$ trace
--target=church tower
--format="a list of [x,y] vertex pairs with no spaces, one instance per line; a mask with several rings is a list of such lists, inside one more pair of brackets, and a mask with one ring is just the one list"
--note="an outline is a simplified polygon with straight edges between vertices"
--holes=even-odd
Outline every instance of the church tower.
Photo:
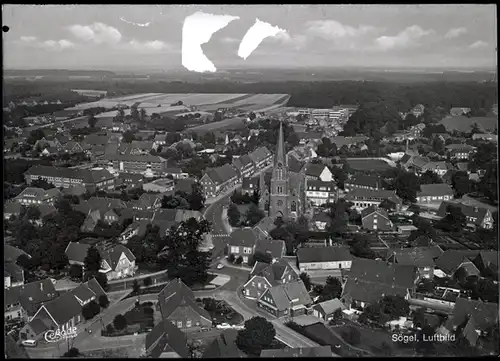
[[289,209],[290,205],[288,204],[289,184],[289,179],[287,159],[285,151],[284,135],[283,132],[282,122],[280,122],[278,141],[275,156],[271,181],[270,188],[270,197],[269,216],[274,219],[280,217],[284,220],[289,218]]

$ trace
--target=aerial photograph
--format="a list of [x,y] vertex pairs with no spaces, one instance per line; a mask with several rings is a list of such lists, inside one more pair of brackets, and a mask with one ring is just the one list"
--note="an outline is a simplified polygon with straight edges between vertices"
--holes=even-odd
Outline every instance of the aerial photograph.
[[332,5],[7,5],[2,5],[3,65],[4,343],[5,359],[131,358],[450,357],[499,357],[499,328],[497,11],[496,4]]

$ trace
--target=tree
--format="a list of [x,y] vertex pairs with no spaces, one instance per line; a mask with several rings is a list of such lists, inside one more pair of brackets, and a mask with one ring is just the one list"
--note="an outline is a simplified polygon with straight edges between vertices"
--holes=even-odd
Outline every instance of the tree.
[[153,282],[151,277],[146,277],[145,279],[144,277],[143,283],[144,287],[148,287],[152,285]]
[[356,235],[354,239],[349,242],[350,246],[350,250],[353,255],[360,258],[375,259],[376,255],[374,251],[370,248],[370,241],[362,235]]
[[190,195],[188,195],[187,200],[189,204],[189,209],[196,210],[200,210],[204,207],[206,198],[203,194],[203,190],[201,186],[202,185],[197,182],[192,184],[192,191]]
[[480,182],[478,187],[480,192],[491,202],[495,205],[498,201],[498,189],[497,185],[498,180],[497,175],[497,166],[494,164],[490,164],[486,167],[486,171]]
[[349,219],[349,215],[348,212],[350,208],[350,204],[342,199],[339,199],[337,202],[329,204],[328,214],[331,220],[327,227],[326,231],[330,237],[334,237],[342,234],[346,232]]
[[355,346],[359,344],[361,340],[361,335],[359,331],[355,328],[353,327],[349,327],[349,329],[347,332],[343,332],[342,335],[345,341],[350,344]]
[[84,267],[85,271],[88,276],[97,274],[101,267],[101,263],[102,261],[101,256],[98,250],[95,246],[91,246],[88,250],[86,256],[84,260]]
[[104,309],[108,307],[110,303],[109,299],[108,298],[105,294],[101,294],[103,295],[100,295],[98,300],[100,307]]
[[454,194],[456,198],[462,198],[462,196],[470,192],[471,185],[470,182],[467,172],[462,171],[458,171],[453,174],[451,181],[452,181],[452,187],[454,191]]
[[430,170],[428,170],[420,176],[419,183],[422,184],[438,184],[442,183],[442,181],[440,177],[434,172]]
[[100,307],[99,305],[95,300],[91,301],[87,304],[83,306],[82,311],[82,315],[86,320],[90,320],[100,312]]
[[404,316],[408,316],[410,309],[409,304],[407,300],[400,296],[394,296],[390,295],[388,296],[384,296],[379,302],[381,310],[383,313],[391,317],[391,319],[398,319]]
[[98,272],[98,273],[94,275],[94,277],[99,284],[103,289],[103,290],[107,291],[108,286],[107,285],[107,277],[105,274]]
[[89,115],[88,118],[88,124],[90,128],[94,128],[97,123],[98,120],[97,119],[94,115]]
[[141,287],[137,280],[136,279],[133,281],[132,290],[133,294],[138,295],[140,292]]
[[239,210],[237,206],[234,203],[229,206],[227,213],[229,223],[232,227],[236,227],[239,226],[240,220],[241,215]]
[[137,121],[141,120],[139,118],[139,112],[137,108],[137,106],[132,106],[131,109],[131,113],[130,115],[133,120]]
[[320,296],[320,302],[321,302],[337,298],[339,298],[342,292],[342,285],[339,279],[331,276],[327,276],[326,283],[324,287]]
[[73,358],[74,357],[79,357],[81,355],[79,350],[78,349],[78,348],[73,347],[68,350],[68,351],[64,353],[63,357]]
[[248,225],[253,227],[255,225],[263,218],[265,217],[265,213],[260,209],[259,210],[258,206],[253,203],[251,205],[245,214],[245,218],[248,223]]
[[425,308],[421,307],[420,307],[414,312],[413,317],[413,322],[415,326],[415,327],[422,328],[426,324],[425,317]]
[[71,265],[69,271],[69,275],[71,279],[76,279],[74,278],[81,280],[83,276],[83,271],[81,266],[79,265]]
[[420,185],[418,177],[414,174],[406,171],[401,171],[394,181],[394,187],[398,196],[403,200],[409,202],[415,202],[417,193],[420,191]]
[[466,218],[461,209],[460,206],[448,205],[446,212],[446,216],[438,222],[438,226],[443,229],[452,232],[457,232],[461,231],[465,227],[467,223]]
[[241,256],[240,255],[237,259],[236,257],[235,264],[239,265],[242,264],[243,260],[243,257]]
[[238,331],[236,342],[237,347],[241,350],[250,355],[259,356],[262,350],[270,348],[273,343],[276,333],[273,324],[262,317],[258,316],[250,319],[245,322],[245,326],[243,330]]
[[143,108],[140,109],[140,114],[139,119],[141,123],[145,123],[146,121],[147,112],[145,112],[147,111]]
[[126,328],[127,326],[127,320],[125,316],[121,314],[119,314],[114,318],[113,323],[113,325],[116,330],[122,330]]
[[232,263],[234,262],[236,257],[235,256],[235,255],[231,253],[228,257],[228,261],[231,263]]
[[335,320],[339,320],[343,319],[343,315],[342,310],[343,309],[339,308],[338,309],[334,311],[333,318]]
[[445,145],[443,141],[440,137],[434,137],[432,141],[432,150],[436,153],[441,154],[443,153],[445,149]]
[[135,136],[133,132],[129,130],[127,130],[122,134],[123,138],[122,141],[125,143],[131,143],[134,139],[135,141]]
[[303,283],[307,291],[310,291],[312,286],[311,281],[311,280],[308,274],[304,272],[302,272],[299,276]]

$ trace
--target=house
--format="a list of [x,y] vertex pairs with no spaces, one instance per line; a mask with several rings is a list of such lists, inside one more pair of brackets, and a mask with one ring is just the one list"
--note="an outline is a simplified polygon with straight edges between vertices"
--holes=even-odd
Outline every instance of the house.
[[334,318],[334,313],[338,310],[344,311],[346,308],[343,303],[337,298],[329,300],[316,304],[312,307],[313,309],[313,315],[327,322],[328,322]]
[[402,265],[413,266],[417,267],[420,278],[427,278],[432,279],[434,275],[435,260],[441,256],[443,252],[439,246],[434,246],[430,247],[418,247],[399,249],[393,250],[393,255],[388,258],[389,261]]
[[417,203],[438,203],[449,200],[453,199],[454,195],[453,189],[450,185],[443,183],[439,184],[424,184],[420,185],[421,190],[418,192],[416,197]]
[[300,272],[308,272],[318,270],[331,270],[350,269],[352,264],[353,257],[350,253],[348,248],[333,246],[327,247],[305,247],[297,249],[297,261]]
[[242,156],[237,158],[233,160],[232,165],[237,172],[240,180],[244,178],[249,177],[255,172],[255,166],[252,160],[249,155],[244,155]]
[[269,288],[282,284],[295,281],[299,279],[298,275],[289,263],[282,259],[281,259],[273,263],[269,264],[262,262],[256,262],[251,271],[249,276],[249,280],[242,286],[242,292],[245,297],[251,299],[257,299],[261,296],[263,292]]
[[134,155],[145,155],[150,154],[150,152],[153,148],[153,142],[151,141],[142,141],[134,140],[130,143],[121,143],[119,149],[119,153],[121,154]]
[[498,136],[494,134],[486,133],[488,134],[480,133],[475,133],[477,134],[473,134],[472,139],[475,140],[481,140],[494,142],[498,142]]
[[346,192],[356,188],[359,189],[378,190],[382,188],[380,183],[381,183],[379,178],[374,176],[362,175],[357,175],[346,181],[345,180],[344,188]]
[[330,225],[331,220],[330,216],[329,216],[324,212],[318,212],[313,215],[312,222],[318,231],[325,231],[326,228],[329,223]]
[[440,217],[445,217],[448,212],[448,207],[451,206],[459,207],[462,211],[462,212],[466,217],[467,222],[467,226],[488,229],[493,229],[493,219],[491,211],[487,208],[479,207],[463,203],[456,203],[447,201],[443,201],[438,209],[437,214]]
[[56,200],[62,195],[60,191],[56,188],[45,190],[43,188],[27,187],[20,194],[14,198],[17,202],[23,205],[29,206],[33,206],[42,204],[53,205]]
[[28,323],[21,330],[19,335],[21,340],[40,340],[48,330],[69,330],[84,321],[82,313],[83,306],[94,300],[97,302],[99,297],[106,294],[102,288],[96,280],[92,279],[76,288],[62,294],[58,297],[42,305]]
[[349,202],[353,203],[356,210],[360,211],[371,206],[378,206],[385,201],[389,201],[393,203],[395,210],[399,210],[402,205],[401,199],[397,196],[395,191],[385,190],[380,190],[376,191],[361,189],[354,189],[346,195],[344,199]]
[[473,262],[480,271],[483,276],[491,278],[498,281],[498,251],[480,251],[478,255],[473,260]]
[[125,185],[126,187],[133,188],[141,188],[144,183],[144,175],[135,173],[126,173],[122,172],[118,174],[117,181],[117,185]]
[[[435,266],[440,270],[446,275],[450,277],[459,276],[461,272],[456,272],[461,268],[467,271],[469,275],[475,277],[480,275],[480,270],[474,265],[473,261],[479,253],[479,251],[463,250],[446,250],[440,257],[435,260]],[[469,277],[466,274],[465,277]]]
[[22,286],[25,280],[24,275],[24,269],[20,267],[15,263],[11,262],[7,263],[4,263],[4,288],[8,288]]
[[167,177],[171,177],[176,180],[185,179],[189,177],[189,174],[185,172],[180,168],[176,167],[168,167],[164,169],[163,176]]
[[158,300],[161,313],[163,319],[172,322],[179,329],[185,332],[188,330],[195,330],[205,326],[212,327],[212,320],[208,312],[197,304],[195,298],[193,291],[188,287],[179,278],[169,282],[158,295]]
[[192,194],[193,190],[193,185],[198,182],[195,179],[191,178],[185,178],[183,179],[179,179],[175,182],[174,191],[175,192],[182,192],[188,194]]
[[281,240],[277,240],[265,238],[257,239],[254,249],[254,254],[257,253],[266,254],[271,256],[273,262],[280,259],[286,255],[286,246],[285,241]]
[[69,154],[73,154],[82,153],[85,151],[83,147],[80,143],[73,141],[68,141],[63,147],[63,151]]
[[143,174],[148,177],[158,176],[163,175],[167,165],[167,160],[161,157],[148,154],[144,155],[103,154],[105,155],[101,158],[101,162],[107,162],[107,167],[117,172],[138,173]]
[[498,325],[499,319],[499,308],[497,303],[485,303],[481,301],[462,298],[458,298],[453,309],[453,313],[446,323],[445,328],[451,333],[457,332],[467,340],[471,346],[476,346],[479,340],[479,337],[485,332],[489,331],[490,327]]
[[202,358],[235,358],[246,357],[246,355],[237,347],[236,342],[238,331],[234,329],[226,329],[221,332],[221,334],[214,339],[205,350],[203,354]]
[[249,157],[250,157],[253,163],[255,168],[255,172],[258,172],[266,167],[272,163],[273,158],[273,154],[265,147],[260,147],[253,151],[254,152],[249,153]]
[[143,352],[146,357],[151,358],[189,358],[190,354],[187,342],[186,334],[179,329],[171,322],[169,320],[163,319],[146,335],[144,348]]
[[320,180],[324,182],[333,182],[333,175],[330,169],[326,165],[322,164],[307,163],[303,169],[306,179],[311,180]]
[[393,229],[393,225],[389,218],[388,214],[386,210],[382,208],[374,206],[369,206],[371,207],[366,208],[361,211],[362,227],[367,230],[382,231],[388,231]]
[[389,263],[369,259],[358,258],[354,259],[340,300],[350,309],[358,305],[364,307],[377,302],[385,296],[401,296],[408,300],[415,290],[419,278],[416,267]]
[[7,243],[7,237],[4,236],[4,263],[16,263],[19,256],[24,255],[28,257],[28,259],[32,257],[24,251],[18,248],[5,243],[6,241]]
[[[134,275],[136,270],[135,260],[136,258],[128,248],[121,244],[109,244],[103,243],[96,246],[101,256],[101,267],[100,272],[105,274],[108,280],[118,279]],[[65,251],[67,257],[70,265],[77,265],[84,266],[84,261],[88,251],[91,247],[90,245],[77,242],[70,242]]]
[[131,202],[131,207],[136,210],[158,210],[161,208],[162,200],[165,194],[159,193],[161,194],[151,194],[145,193],[140,196],[138,200],[134,201]]
[[41,305],[56,298],[59,294],[55,289],[51,280],[47,278],[43,280],[33,282],[22,285],[18,287],[12,287],[4,290],[4,317],[6,320],[15,319],[22,319],[28,322],[35,314]]
[[26,184],[30,185],[33,180],[42,179],[52,184],[57,188],[69,188],[78,185],[82,185],[91,191],[100,190],[109,190],[114,189],[114,176],[106,170],[102,169],[95,170],[57,167],[37,165],[33,166],[24,173]]
[[[428,163],[421,167],[421,173],[426,173],[424,172],[430,171],[440,176],[441,177],[445,175],[449,170],[453,170],[454,169],[453,165],[447,162],[443,161],[434,161]],[[427,157],[430,157],[429,153]]]
[[418,118],[419,117],[423,115],[425,108],[425,106],[421,104],[417,104],[417,105],[413,107],[410,111],[414,116]]
[[452,107],[450,110],[450,115],[453,116],[461,116],[466,114],[470,112],[471,110],[471,108],[463,107]]
[[334,356],[330,344],[325,346],[307,347],[292,348],[274,349],[267,349],[261,351],[260,357],[269,358],[284,358],[307,357],[322,357],[329,358]]
[[174,192],[174,182],[173,180],[168,178],[163,178],[165,179],[157,179],[151,182],[143,184],[142,189],[147,192],[160,193]]
[[[10,219],[12,216],[19,217],[26,206],[12,200],[8,200],[5,204],[4,209],[4,219]],[[36,206],[40,212],[38,219],[32,220],[31,218],[30,222],[35,224],[39,226],[43,225],[44,218],[49,215],[56,213],[57,209],[53,205],[49,204],[41,204]]]
[[329,203],[335,202],[338,196],[337,188],[336,184],[332,181],[312,180],[308,180],[307,182],[306,195],[306,200],[316,206],[320,206]]
[[121,212],[128,207],[127,203],[119,199],[103,197],[92,197],[86,201],[82,201],[78,204],[74,205],[73,209],[87,215],[80,229],[83,232],[93,232],[99,221],[103,222],[109,225],[115,222],[119,223]]
[[233,254],[237,258],[241,256],[243,259],[243,263],[248,263],[249,257],[254,254],[254,249],[257,239],[256,235],[252,229],[253,228],[245,227],[247,228],[237,229],[232,232],[229,239],[227,249],[228,254]]
[[211,198],[215,197],[226,190],[231,188],[235,186],[238,182],[239,176],[235,169],[229,164],[226,164],[222,166],[217,168],[213,168],[207,171],[200,180],[200,184],[202,185],[203,191],[206,198]]
[[254,226],[253,230],[258,240],[259,239],[270,239],[270,233],[276,226],[274,223],[275,220],[271,217],[265,217],[262,219]]
[[305,287],[301,279],[296,281],[278,285],[267,289],[263,293],[257,301],[257,306],[277,317],[288,316],[292,317],[305,314],[312,303],[312,300]]
[[475,151],[476,147],[471,146],[467,144],[450,144],[445,147],[446,151],[450,158],[456,160],[469,159],[470,155]]

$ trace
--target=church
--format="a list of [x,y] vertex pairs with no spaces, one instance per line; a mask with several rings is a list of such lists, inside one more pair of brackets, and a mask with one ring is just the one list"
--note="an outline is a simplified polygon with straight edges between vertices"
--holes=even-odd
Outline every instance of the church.
[[291,172],[288,167],[288,159],[285,147],[285,142],[282,123],[280,124],[278,139],[270,182],[265,183],[265,177],[264,172],[261,173],[260,180],[260,200],[259,205],[262,210],[267,211],[267,215],[274,219],[281,217],[284,220],[296,219],[306,212],[306,177],[301,173]]

